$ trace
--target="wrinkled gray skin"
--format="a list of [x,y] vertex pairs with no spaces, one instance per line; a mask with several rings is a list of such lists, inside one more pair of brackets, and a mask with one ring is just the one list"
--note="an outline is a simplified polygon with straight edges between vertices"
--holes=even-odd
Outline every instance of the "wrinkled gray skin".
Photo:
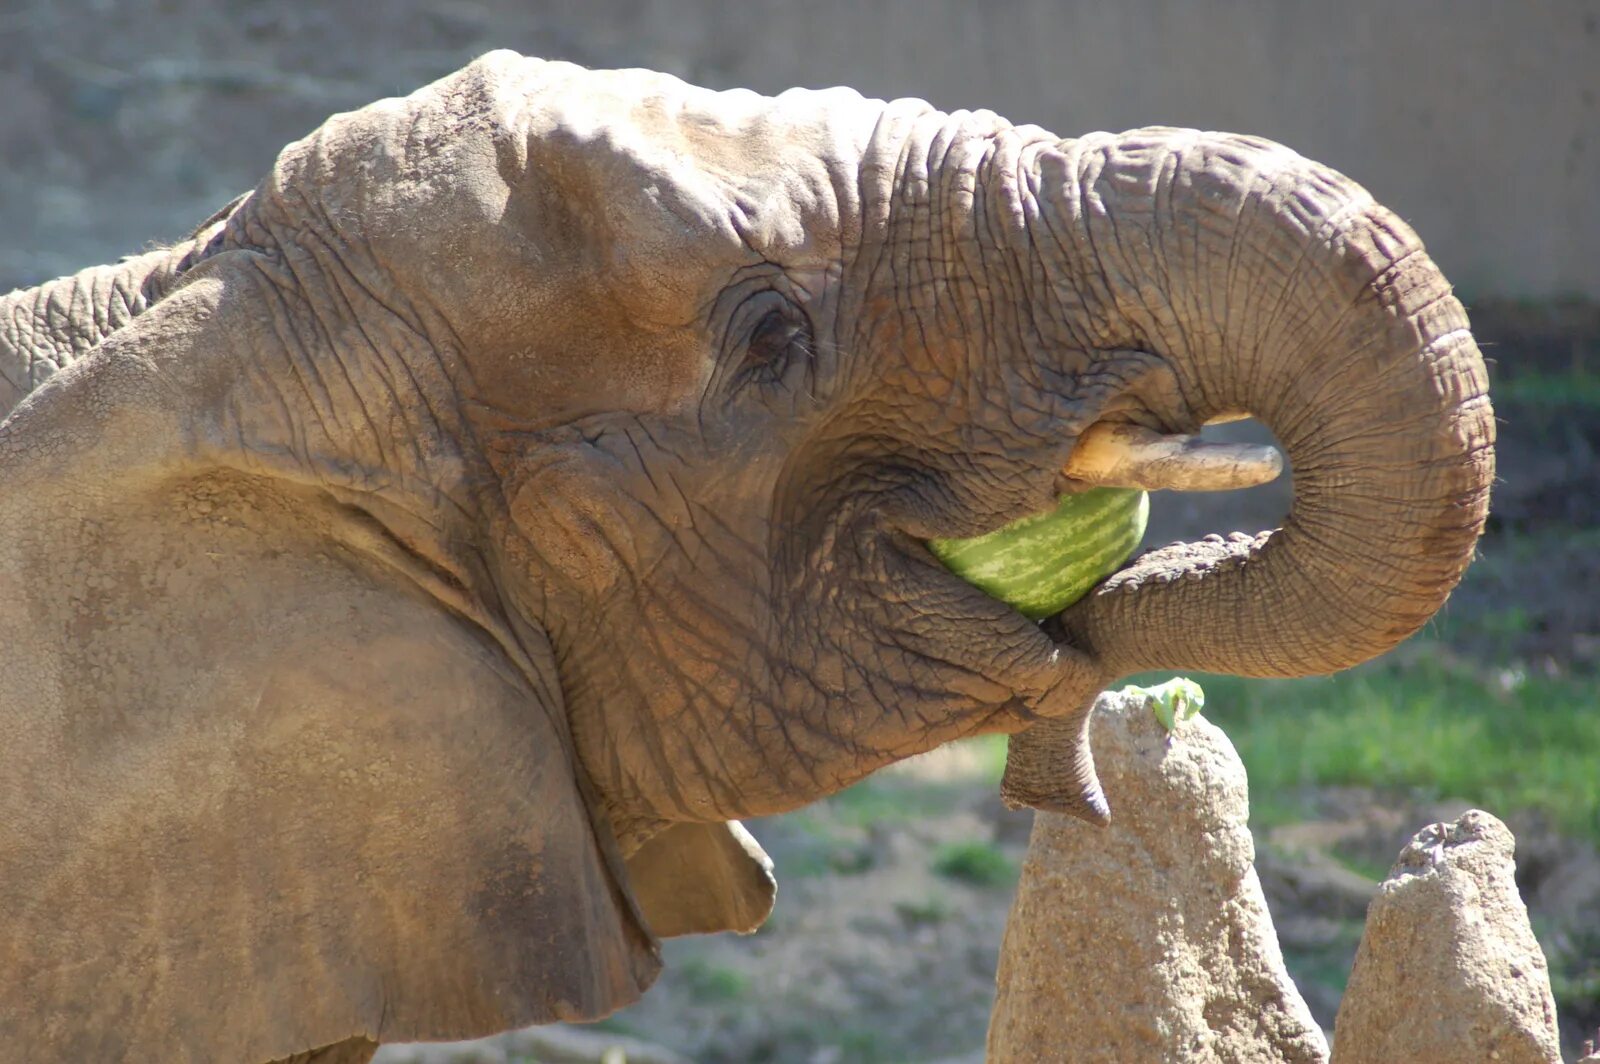
[[[1069,717],[1115,675],[1157,666],[1288,676],[1337,669],[1379,653],[1420,626],[1454,586],[1481,527],[1493,465],[1484,372],[1461,309],[1409,230],[1350,181],[1265,140],[1165,129],[1066,140],[995,117],[832,92],[710,93],[646,71],[594,73],[499,52],[414,95],[337,117],[284,152],[263,184],[186,243],[0,300],[0,398],[16,405],[0,432],[0,1041],[34,1060],[266,1061],[319,1050],[363,1060],[374,1041],[461,1038],[526,1024],[601,1015],[633,1001],[656,975],[658,935],[758,924],[771,901],[764,855],[727,821],[789,810],[944,741]],[[1050,504],[1077,434],[1105,417],[1177,433],[1248,411],[1272,425],[1295,464],[1297,500],[1285,528],[1270,536],[1157,551],[1042,628],[944,572],[920,541],[980,533]]]

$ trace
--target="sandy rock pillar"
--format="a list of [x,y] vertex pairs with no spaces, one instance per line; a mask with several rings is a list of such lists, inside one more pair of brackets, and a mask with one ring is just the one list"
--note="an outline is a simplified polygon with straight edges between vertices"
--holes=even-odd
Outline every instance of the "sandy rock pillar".
[[1200,717],[1180,723],[1170,738],[1138,693],[1120,692],[1101,696],[1092,725],[1092,743],[1112,813],[1111,826],[1100,829],[1058,814],[1037,813],[1016,900],[1009,916],[997,977],[998,993],[988,1037],[988,1060],[1008,1064],[1039,1061],[1321,1064],[1329,1057],[1325,1039],[1286,972],[1253,863],[1245,768],[1223,732]]
[[1544,956],[1535,938],[1514,879],[1513,836],[1503,823],[1488,813],[1473,809],[1452,823],[1438,823],[1423,829],[1403,851],[1369,908],[1366,927],[1336,1022],[1334,1064],[1452,1064],[1469,1061],[1502,1064],[1560,1064],[1555,1007]]

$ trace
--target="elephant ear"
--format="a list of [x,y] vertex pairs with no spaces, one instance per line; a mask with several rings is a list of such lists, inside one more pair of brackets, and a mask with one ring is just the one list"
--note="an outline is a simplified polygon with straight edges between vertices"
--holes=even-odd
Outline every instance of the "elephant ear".
[[454,1040],[542,1022],[598,1018],[637,999],[659,971],[658,949],[627,893],[621,856],[581,793],[549,646],[538,632],[518,632],[515,649],[419,590],[406,552],[352,539],[350,509],[298,485],[212,466],[188,444],[193,390],[172,385],[248,345],[257,303],[230,304],[251,273],[220,262],[35,392],[0,431],[0,958],[0,1042],[28,1061],[267,1062],[363,1036],[375,1041]]
[[770,913],[777,895],[772,861],[749,832],[737,821],[716,824],[676,823],[647,841],[626,861],[634,898],[652,932],[662,938],[733,930],[746,935],[758,929]]

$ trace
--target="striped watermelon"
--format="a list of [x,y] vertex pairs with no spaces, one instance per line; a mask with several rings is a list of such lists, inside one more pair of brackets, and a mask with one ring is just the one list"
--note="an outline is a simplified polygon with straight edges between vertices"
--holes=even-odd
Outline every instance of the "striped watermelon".
[[1021,519],[991,533],[968,539],[930,539],[929,548],[952,572],[1036,621],[1060,612],[1121,566],[1137,547],[1144,534],[1148,512],[1148,493],[1135,489],[1099,488],[1064,496],[1053,511]]

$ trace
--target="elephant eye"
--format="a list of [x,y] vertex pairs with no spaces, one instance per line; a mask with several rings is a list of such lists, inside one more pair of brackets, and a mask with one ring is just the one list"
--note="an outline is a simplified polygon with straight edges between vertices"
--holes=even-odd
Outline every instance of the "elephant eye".
[[794,369],[808,365],[813,351],[811,332],[806,321],[796,308],[786,307],[768,311],[760,317],[751,331],[740,376],[743,380],[758,383],[782,383]]

